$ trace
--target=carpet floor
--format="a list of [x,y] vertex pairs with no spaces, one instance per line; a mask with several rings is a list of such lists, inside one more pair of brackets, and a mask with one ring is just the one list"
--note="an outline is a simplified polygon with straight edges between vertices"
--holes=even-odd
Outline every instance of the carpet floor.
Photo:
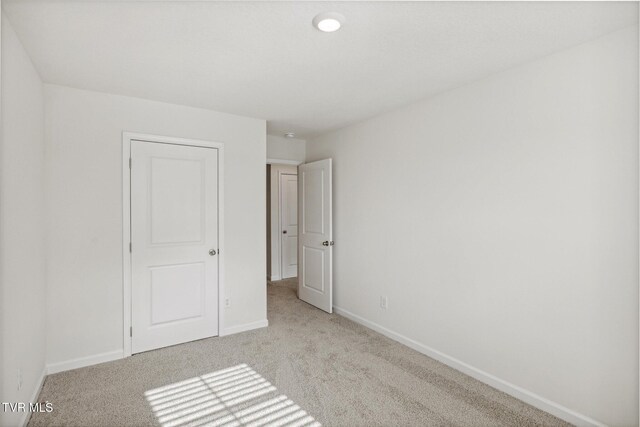
[[53,413],[33,413],[29,426],[108,426],[161,425],[165,427],[214,425],[343,426],[415,426],[419,425],[496,426],[568,425],[562,421],[343,317],[327,314],[297,299],[294,280],[269,283],[267,291],[269,327],[225,337],[202,340],[139,354],[129,358],[47,376],[38,401],[52,402],[54,409]]

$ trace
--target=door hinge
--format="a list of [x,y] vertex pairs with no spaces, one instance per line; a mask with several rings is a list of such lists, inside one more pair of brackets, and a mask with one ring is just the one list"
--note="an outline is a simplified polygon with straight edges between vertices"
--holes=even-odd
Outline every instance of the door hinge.
[[129,251],[131,254],[132,250],[132,244],[130,241],[129,246]]
[[130,327],[130,337],[132,337],[132,327]]
[[132,160],[133,159],[129,158],[129,169],[133,168],[132,167]]

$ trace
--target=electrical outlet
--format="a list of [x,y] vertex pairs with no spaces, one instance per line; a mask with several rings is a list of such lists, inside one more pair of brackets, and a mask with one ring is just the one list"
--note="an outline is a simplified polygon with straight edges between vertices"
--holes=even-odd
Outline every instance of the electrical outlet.
[[226,298],[225,301],[225,308],[229,308],[231,306],[231,302],[229,298]]
[[22,371],[20,367],[17,372],[17,390],[20,391],[23,383],[23,380]]
[[386,296],[381,296],[380,299],[380,308],[384,310],[386,310],[388,307],[388,300]]

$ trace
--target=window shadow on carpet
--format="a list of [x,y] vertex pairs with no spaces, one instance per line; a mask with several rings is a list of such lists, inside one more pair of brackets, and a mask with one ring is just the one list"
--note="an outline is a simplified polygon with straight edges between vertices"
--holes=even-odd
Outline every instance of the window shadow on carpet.
[[278,393],[277,389],[245,363],[144,392],[145,397],[162,427],[193,426],[215,426],[234,427],[238,426],[319,427],[319,423],[285,395]]

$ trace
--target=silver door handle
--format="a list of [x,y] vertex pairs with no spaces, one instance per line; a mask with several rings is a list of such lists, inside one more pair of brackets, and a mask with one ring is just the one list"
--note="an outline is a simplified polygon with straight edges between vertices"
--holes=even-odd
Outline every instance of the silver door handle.
[[210,249],[208,253],[209,253],[210,256],[212,256],[216,255],[217,251],[216,253],[216,250],[212,249]]
[[321,244],[324,246],[332,246],[334,245],[334,241],[325,241]]

